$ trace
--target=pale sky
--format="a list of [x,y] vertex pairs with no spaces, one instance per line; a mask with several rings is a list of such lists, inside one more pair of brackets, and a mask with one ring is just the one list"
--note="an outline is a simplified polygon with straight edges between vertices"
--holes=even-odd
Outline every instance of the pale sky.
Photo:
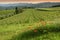
[[31,1],[33,2],[36,1],[34,2],[39,1],[60,1],[60,0],[0,0],[0,2],[5,1],[3,2],[9,1],[7,2],[12,1]]
[[11,3],[34,3],[45,2],[60,2],[60,0],[0,0],[0,4],[4,4],[5,2],[5,4],[9,3],[13,4]]

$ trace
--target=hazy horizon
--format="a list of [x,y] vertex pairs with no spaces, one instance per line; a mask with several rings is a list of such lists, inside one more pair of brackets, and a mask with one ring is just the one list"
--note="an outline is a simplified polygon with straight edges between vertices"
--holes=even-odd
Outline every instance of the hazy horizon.
[[[33,4],[36,4],[36,3],[43,3],[43,2],[55,2],[55,1],[40,1],[40,2],[0,2],[0,4],[14,4],[14,3],[33,3]],[[57,1],[56,2],[57,2]]]
[[13,3],[20,3],[18,2],[23,3],[34,3],[45,2],[60,2],[60,0],[0,0],[0,3],[10,3],[8,2]]
[[21,1],[20,2],[22,1],[27,2],[29,1],[30,2],[34,2],[45,1],[56,1],[54,2],[58,1],[59,3],[60,0],[0,0],[0,2],[15,2],[13,1],[17,2]]

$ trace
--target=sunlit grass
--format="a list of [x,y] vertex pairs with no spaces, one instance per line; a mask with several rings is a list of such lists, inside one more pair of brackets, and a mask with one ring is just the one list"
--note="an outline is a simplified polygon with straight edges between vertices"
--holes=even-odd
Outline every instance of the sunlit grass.
[[[39,11],[42,9],[39,10],[35,9],[25,9],[23,13],[18,14],[4,19],[2,20],[0,20],[0,40],[59,40],[60,38],[59,34],[60,36],[60,13],[57,9],[57,8],[44,8],[44,10],[46,9],[50,11]],[[12,12],[12,11],[13,10],[9,11]],[[8,12],[7,12],[5,13],[10,13]],[[49,10],[51,9],[52,11]],[[1,12],[3,12],[2,10]],[[55,10],[55,11],[54,12],[54,10]]]

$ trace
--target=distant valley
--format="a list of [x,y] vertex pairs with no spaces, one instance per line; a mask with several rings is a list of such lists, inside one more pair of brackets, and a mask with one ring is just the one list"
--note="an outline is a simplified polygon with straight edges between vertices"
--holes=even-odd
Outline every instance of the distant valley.
[[21,3],[9,4],[0,4],[0,10],[9,9],[14,9],[16,7],[22,8],[27,7],[39,8],[43,8],[56,7],[58,4],[60,7],[60,2],[45,2],[43,3],[38,3],[34,4],[30,3]]

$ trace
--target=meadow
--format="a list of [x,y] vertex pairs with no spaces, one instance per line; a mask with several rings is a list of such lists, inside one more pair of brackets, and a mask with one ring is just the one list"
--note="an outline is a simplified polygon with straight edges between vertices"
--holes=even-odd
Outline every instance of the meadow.
[[[60,7],[55,7],[57,8],[36,8],[28,9],[30,8],[26,9],[23,9],[25,10],[21,13],[15,15],[12,13],[14,13],[14,10],[9,10],[5,11],[7,10],[0,11],[0,15],[5,15],[9,14],[12,15],[13,14],[13,16],[9,16],[11,17],[7,16],[7,17],[3,16],[3,19],[0,19],[0,40],[60,40]],[[5,17],[5,18],[4,19],[4,17]]]

